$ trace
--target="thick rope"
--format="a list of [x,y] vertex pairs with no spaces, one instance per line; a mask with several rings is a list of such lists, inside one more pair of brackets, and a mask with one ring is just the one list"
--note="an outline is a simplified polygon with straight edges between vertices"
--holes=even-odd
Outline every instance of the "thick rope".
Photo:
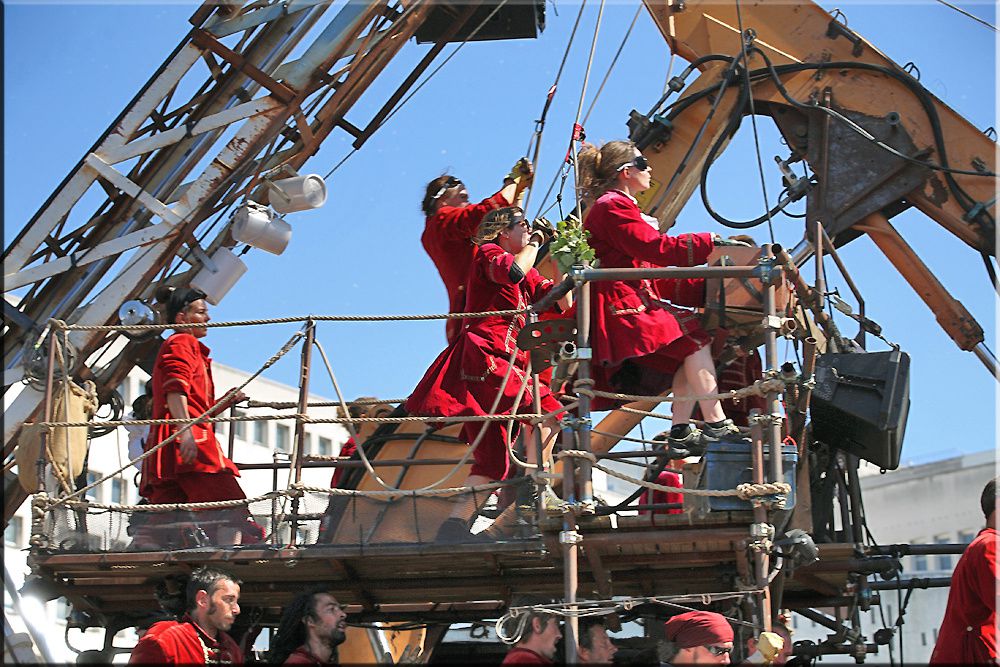
[[629,402],[663,402],[721,400],[734,400],[750,396],[766,396],[769,392],[781,393],[785,388],[785,381],[775,378],[764,380],[758,380],[749,386],[715,394],[685,396],[649,395],[636,395],[599,391],[587,388],[590,381],[584,384],[579,381],[573,386],[575,393],[594,397],[600,397]]
[[180,331],[193,328],[218,328],[306,322],[312,321],[349,322],[420,321],[429,320],[479,318],[512,316],[528,312],[528,308],[518,310],[486,311],[471,313],[452,313],[417,315],[316,315],[231,321],[225,322],[154,324],[114,325],[82,325],[68,324],[61,320],[53,319],[49,321],[53,328],[68,331],[159,331],[167,329],[174,329]]
[[299,483],[292,484],[286,489],[271,491],[252,498],[192,503],[150,504],[133,505],[70,500],[44,502],[49,497],[44,494],[35,494],[41,512],[50,511],[58,505],[62,505],[69,509],[90,509],[122,512],[126,513],[143,512],[162,512],[188,510],[205,510],[238,507],[281,498],[299,498],[308,493],[326,494],[332,496],[349,496],[389,502],[401,497],[434,497],[490,491],[515,484],[526,483],[526,479],[517,479],[472,486],[464,486],[433,489],[398,490],[373,490],[369,491],[309,486]]
[[734,496],[747,501],[753,497],[780,494],[790,494],[791,486],[785,483],[741,484],[734,489],[722,490],[698,489],[692,489],[662,485],[629,476],[602,465],[594,454],[581,450],[564,450],[556,454],[556,458],[579,458],[591,461],[592,466],[612,476],[649,489],[671,493],[679,493],[693,496],[716,497],[723,497]]
[[[191,423],[181,428],[166,439],[151,448],[135,459],[123,465],[119,469],[72,493],[56,500],[52,505],[57,505],[71,500],[85,493],[117,475],[129,467],[146,459],[161,448],[174,441],[183,433],[188,432],[194,424],[206,422],[210,420],[208,416],[217,410],[220,406],[228,404],[231,398],[244,388],[252,381],[291,350],[297,342],[304,334],[300,331],[294,334],[279,351],[266,362],[260,369],[250,376],[240,385],[232,389],[228,392]],[[50,427],[59,423],[45,424]]]

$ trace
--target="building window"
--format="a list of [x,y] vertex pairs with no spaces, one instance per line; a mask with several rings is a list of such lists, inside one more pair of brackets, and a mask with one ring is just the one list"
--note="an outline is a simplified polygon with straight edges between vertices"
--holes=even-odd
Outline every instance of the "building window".
[[256,421],[253,423],[254,443],[262,445],[268,445],[267,428],[268,425],[266,421]]
[[21,533],[23,525],[23,519],[19,516],[13,516],[5,529],[5,545],[11,547],[19,547],[21,542]]
[[303,436],[304,437],[303,444],[303,449],[302,453],[310,455],[314,453],[312,447],[312,435],[308,433],[304,433]]
[[971,543],[976,537],[976,533],[971,531],[960,531],[958,535],[958,541],[962,544],[967,545]]
[[[937,557],[937,569],[944,571],[948,571],[952,569],[952,558],[951,554],[939,554]],[[935,537],[935,544],[946,544],[950,543],[949,535],[940,535]]]
[[124,479],[118,478],[113,478],[111,481],[111,502],[117,504],[124,504],[126,501],[126,483]]
[[[925,572],[928,568],[928,561],[926,555],[921,554],[911,556],[912,567],[914,572]],[[923,542],[923,538],[920,538],[912,544],[918,544]]]
[[927,646],[927,639],[925,631],[920,633],[921,639],[921,645],[923,646]]
[[291,430],[287,425],[281,424],[276,424],[276,439],[275,446],[279,451],[290,452]]
[[[89,489],[85,494],[87,499],[94,502],[100,502],[101,489],[100,486]],[[86,478],[86,483],[88,487],[93,484],[100,478],[96,472],[88,471]]]
[[121,396],[125,404],[128,405],[132,402],[131,389],[131,381],[129,377],[123,380],[118,389],[118,392]]
[[318,444],[319,454],[323,456],[328,456],[332,455],[333,451],[333,444],[331,439],[321,436],[318,440]]
[[[242,441],[246,442],[246,422],[236,421],[231,424],[236,438]],[[238,418],[246,417],[246,413],[236,409],[234,416]]]
[[227,422],[216,422],[213,427],[217,437],[225,437],[227,430],[226,431]]

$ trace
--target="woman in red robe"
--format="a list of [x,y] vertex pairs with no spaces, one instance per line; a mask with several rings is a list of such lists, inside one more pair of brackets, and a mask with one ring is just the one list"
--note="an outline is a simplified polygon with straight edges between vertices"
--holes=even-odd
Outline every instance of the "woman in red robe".
[[[405,404],[409,414],[436,416],[481,416],[492,413],[531,412],[534,386],[526,372],[529,354],[516,348],[517,334],[526,322],[526,314],[465,319],[460,335],[432,364]],[[523,309],[545,296],[553,287],[553,281],[542,278],[533,265],[543,239],[540,232],[531,232],[521,210],[515,206],[492,211],[480,225],[476,235],[479,249],[474,258],[467,285],[466,312]],[[505,479],[509,471],[505,427],[498,422],[489,422],[474,453],[474,462],[465,484],[472,486]],[[475,508],[471,495],[466,502],[457,505],[450,519],[443,526],[438,538],[468,536],[468,522]],[[553,416],[540,425],[544,448],[544,460],[548,460],[557,430],[557,416]],[[561,405],[540,382],[541,406],[543,414],[558,411]],[[463,427],[463,435],[471,445],[483,429],[483,422],[468,422]],[[515,407],[514,401],[520,391],[521,399]]]
[[[463,312],[466,300],[465,290],[476,249],[472,239],[485,215],[492,210],[514,204],[517,186],[512,174],[504,180],[504,186],[500,191],[476,204],[470,204],[468,191],[462,181],[446,173],[428,183],[421,207],[426,217],[425,228],[421,238],[422,245],[436,267],[448,293],[449,312]],[[462,330],[462,319],[449,319],[446,324],[447,343],[453,343]],[[528,177],[530,183],[530,163]]]
[[[697,314],[664,301],[660,289],[668,282],[644,279],[629,281],[598,281],[591,284],[593,373],[597,390],[646,395],[659,394],[671,389],[676,396],[717,394],[717,383],[710,350],[711,336],[701,328]],[[649,188],[651,174],[648,162],[631,142],[612,141],[599,148],[587,145],[578,154],[578,171],[585,198],[592,202],[583,221],[601,268],[648,268],[656,266],[693,266],[705,263],[714,246],[741,243],[721,239],[717,234],[701,233],[669,236],[654,229],[644,217],[633,195]],[[718,399],[698,401],[706,423],[704,430],[690,425],[694,401],[673,401],[673,424],[668,442],[678,456],[702,452],[707,442],[739,434],[739,430],[725,414]],[[594,402],[594,409],[610,409],[619,402],[599,399]]]

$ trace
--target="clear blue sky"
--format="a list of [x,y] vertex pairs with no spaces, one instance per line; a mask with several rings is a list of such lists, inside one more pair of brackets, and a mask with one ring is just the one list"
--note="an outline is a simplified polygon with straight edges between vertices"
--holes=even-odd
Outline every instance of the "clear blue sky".
[[[212,314],[218,321],[305,314],[432,313],[446,310],[444,289],[418,242],[424,221],[418,207],[425,182],[448,169],[464,178],[473,197],[486,197],[524,150],[557,68],[579,5],[559,2],[558,14],[548,5],[547,28],[539,40],[469,44],[374,138],[328,181],[330,200],[322,210],[289,216],[294,231],[290,247],[280,258],[256,250],[245,257],[251,269]],[[4,234],[6,245],[187,32],[195,3],[9,3],[5,3]],[[920,461],[989,448],[995,441],[995,384],[973,355],[959,351],[908,286],[867,239],[859,239],[841,251],[867,301],[869,315],[913,357],[910,416],[903,458]],[[850,26],[899,63],[916,62],[924,85],[981,129],[996,124],[995,33],[936,1],[918,3],[820,2],[827,9],[842,8]],[[347,395],[406,396],[444,344],[443,323],[323,324],[318,332]],[[624,54],[585,128],[591,141],[625,138],[629,110],[647,110],[662,91],[669,53],[652,22],[643,11]],[[986,329],[990,346],[995,349],[994,299],[978,256],[920,213],[907,213],[893,221],[909,242]],[[537,182],[546,186],[562,156],[578,100],[596,14],[596,1],[586,13],[549,119]],[[762,203],[749,121],[717,169],[711,190],[718,209],[731,217],[758,215]],[[219,362],[254,370],[290,336],[294,327],[273,326],[255,330],[213,330],[207,340]],[[588,106],[635,11],[635,3],[613,2],[606,7],[587,99]],[[410,43],[347,119],[362,126],[427,47]],[[304,171],[327,173],[350,149],[347,134],[334,132]],[[695,196],[678,219],[678,231],[726,231],[712,222]],[[771,156],[786,153],[769,129],[761,135],[770,197],[781,189]],[[789,248],[802,237],[802,222],[785,218],[776,223],[776,240]],[[994,2],[958,2],[961,7],[995,25]],[[296,382],[295,361],[290,359],[269,373],[276,381]],[[318,365],[313,389],[333,395]],[[832,284],[848,291],[831,266]]]

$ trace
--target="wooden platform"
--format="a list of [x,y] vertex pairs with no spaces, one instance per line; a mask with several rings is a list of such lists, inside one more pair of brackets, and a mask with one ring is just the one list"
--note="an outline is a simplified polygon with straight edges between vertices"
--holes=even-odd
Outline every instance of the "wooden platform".
[[[303,587],[318,582],[328,583],[358,620],[462,621],[497,617],[517,593],[533,593],[562,598],[564,562],[559,540],[560,520],[553,516],[542,522],[542,536],[484,544],[392,544],[341,546],[316,545],[275,549],[254,547],[130,553],[31,553],[28,561],[50,586],[52,596],[65,596],[77,609],[99,619],[142,617],[155,609],[154,587],[170,575],[182,575],[205,563],[224,567],[244,581],[240,603],[245,613],[253,608],[264,623],[276,621],[282,607]],[[609,516],[582,521],[579,530],[583,537],[579,560],[579,599],[604,599],[613,596],[675,595],[739,590],[737,581],[747,568],[746,543],[751,512],[719,512],[691,522],[686,515],[619,517],[615,529]],[[785,584],[785,604],[846,594],[853,544],[820,545],[821,562],[799,570]]]

